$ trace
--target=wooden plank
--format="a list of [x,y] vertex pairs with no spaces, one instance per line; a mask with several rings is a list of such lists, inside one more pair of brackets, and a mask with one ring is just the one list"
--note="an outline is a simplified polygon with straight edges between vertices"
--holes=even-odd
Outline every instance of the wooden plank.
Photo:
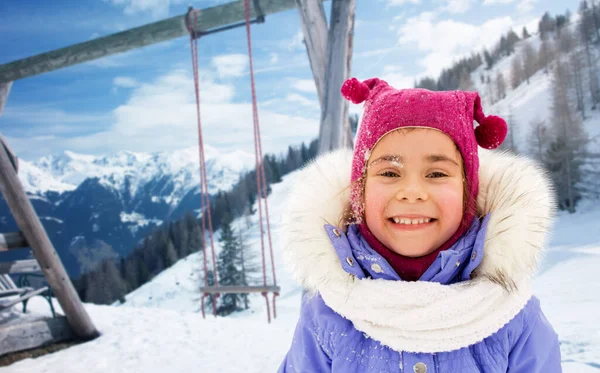
[[316,87],[320,105],[323,106],[323,102],[325,87],[325,77],[327,58],[327,46],[328,30],[324,7],[322,2],[318,0],[296,0],[301,21],[301,24],[308,56]]
[[35,257],[41,268],[48,283],[61,306],[74,332],[83,339],[92,339],[99,335],[71,282],[59,257],[49,239],[47,234],[29,200],[22,185],[19,180],[6,152],[0,148],[0,189],[16,222],[31,248]]
[[[11,290],[0,290],[0,298],[12,296],[16,295],[20,295],[27,292],[27,290],[23,289],[13,289]],[[0,309],[3,308],[3,305],[0,301]]]
[[9,93],[12,86],[12,81],[10,81],[6,82],[0,83],[0,117],[2,113],[8,98]]
[[75,339],[75,336],[70,327],[66,318],[62,316],[51,319],[47,319],[32,321],[26,320],[0,328],[0,356],[14,352],[37,348],[48,344]]
[[5,251],[13,250],[17,249],[28,248],[29,246],[25,238],[21,232],[13,232],[9,233],[0,233],[0,252]]
[[[12,81],[8,81],[10,82],[0,83],[0,118],[2,114],[8,98],[12,85]],[[12,150],[5,140],[5,139],[0,133],[0,146],[3,146],[8,155],[14,168],[17,173],[18,171],[18,158],[14,154]]]
[[0,282],[5,284],[7,289],[16,289],[18,288],[16,284],[15,284],[9,274],[0,274]]
[[[186,26],[186,14],[184,14],[117,33],[26,58],[8,63],[0,66],[0,83],[13,81],[70,66],[135,49],[180,37],[189,35]],[[245,21],[244,1],[234,1],[226,4],[203,9],[199,12],[196,25],[196,30],[205,31]],[[260,0],[259,4],[264,16],[295,8],[296,4],[295,0]],[[251,1],[251,18],[256,18],[257,13],[254,7],[254,1]]]
[[[4,274],[0,274],[0,290],[10,290],[15,289],[17,288],[12,281],[8,275]],[[9,279],[10,281],[6,280]]]
[[338,148],[352,146],[352,136],[348,116],[348,103],[339,92],[344,81],[349,77],[351,66],[355,11],[355,0],[332,0],[331,18],[328,39],[328,61],[326,71],[324,106],[322,107],[319,140],[319,155]]
[[13,167],[18,174],[18,168],[19,164],[18,159],[9,145],[4,136],[0,134],[0,144],[4,149],[6,152]]
[[16,304],[20,303],[28,299],[38,295],[48,290],[48,287],[43,287],[38,289],[24,292],[26,293],[17,298],[7,303],[1,303],[0,301],[0,310],[9,308]]
[[37,273],[41,272],[41,268],[36,259],[26,259],[28,260],[23,260],[8,262],[0,262],[0,274],[8,274],[31,273]]
[[207,287],[201,287],[200,290],[201,293],[206,293],[213,294],[220,293],[224,294],[241,293],[251,293],[274,292],[280,293],[280,287],[276,286],[213,286],[209,286]]

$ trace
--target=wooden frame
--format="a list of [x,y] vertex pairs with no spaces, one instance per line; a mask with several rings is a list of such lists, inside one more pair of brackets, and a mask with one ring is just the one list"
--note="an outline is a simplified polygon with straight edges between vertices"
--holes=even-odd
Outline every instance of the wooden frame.
[[29,246],[25,238],[21,232],[13,232],[11,233],[0,233],[0,252],[5,251],[20,249],[27,248]]

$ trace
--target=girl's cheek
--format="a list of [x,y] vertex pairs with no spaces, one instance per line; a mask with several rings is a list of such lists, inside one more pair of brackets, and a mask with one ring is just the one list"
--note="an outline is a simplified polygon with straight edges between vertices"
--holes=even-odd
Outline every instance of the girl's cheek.
[[368,211],[377,211],[382,209],[385,204],[386,197],[389,193],[385,187],[374,183],[372,184],[367,184],[365,190],[365,209]]
[[440,204],[444,210],[452,210],[456,211],[456,214],[462,214],[463,198],[463,186],[461,185],[448,184],[437,186],[432,189],[431,197],[435,198]]

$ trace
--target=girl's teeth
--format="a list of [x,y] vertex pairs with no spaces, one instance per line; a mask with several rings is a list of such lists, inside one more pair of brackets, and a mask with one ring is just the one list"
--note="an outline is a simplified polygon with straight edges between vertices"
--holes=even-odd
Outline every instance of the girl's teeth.
[[417,224],[429,223],[431,219],[429,218],[414,219],[402,218],[394,217],[393,220],[396,224],[416,225]]

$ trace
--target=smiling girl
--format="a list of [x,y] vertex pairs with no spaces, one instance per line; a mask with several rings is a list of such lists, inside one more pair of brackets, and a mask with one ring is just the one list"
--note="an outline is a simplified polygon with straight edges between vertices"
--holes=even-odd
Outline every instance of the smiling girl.
[[[353,152],[341,150],[322,156],[299,174],[290,201],[286,224],[285,253],[296,277],[309,291],[305,297],[291,347],[280,368],[280,372],[371,372],[460,373],[481,372],[552,373],[561,371],[558,337],[541,311],[539,300],[532,295],[530,282],[550,224],[554,203],[547,178],[537,166],[524,158],[478,150],[478,145],[489,150],[499,146],[507,134],[506,124],[501,118],[483,115],[480,98],[476,92],[433,92],[421,89],[396,90],[382,80],[375,78],[362,82],[352,78],[342,86],[342,95],[355,103],[365,102],[364,114]],[[473,130],[473,119],[480,124]]]

